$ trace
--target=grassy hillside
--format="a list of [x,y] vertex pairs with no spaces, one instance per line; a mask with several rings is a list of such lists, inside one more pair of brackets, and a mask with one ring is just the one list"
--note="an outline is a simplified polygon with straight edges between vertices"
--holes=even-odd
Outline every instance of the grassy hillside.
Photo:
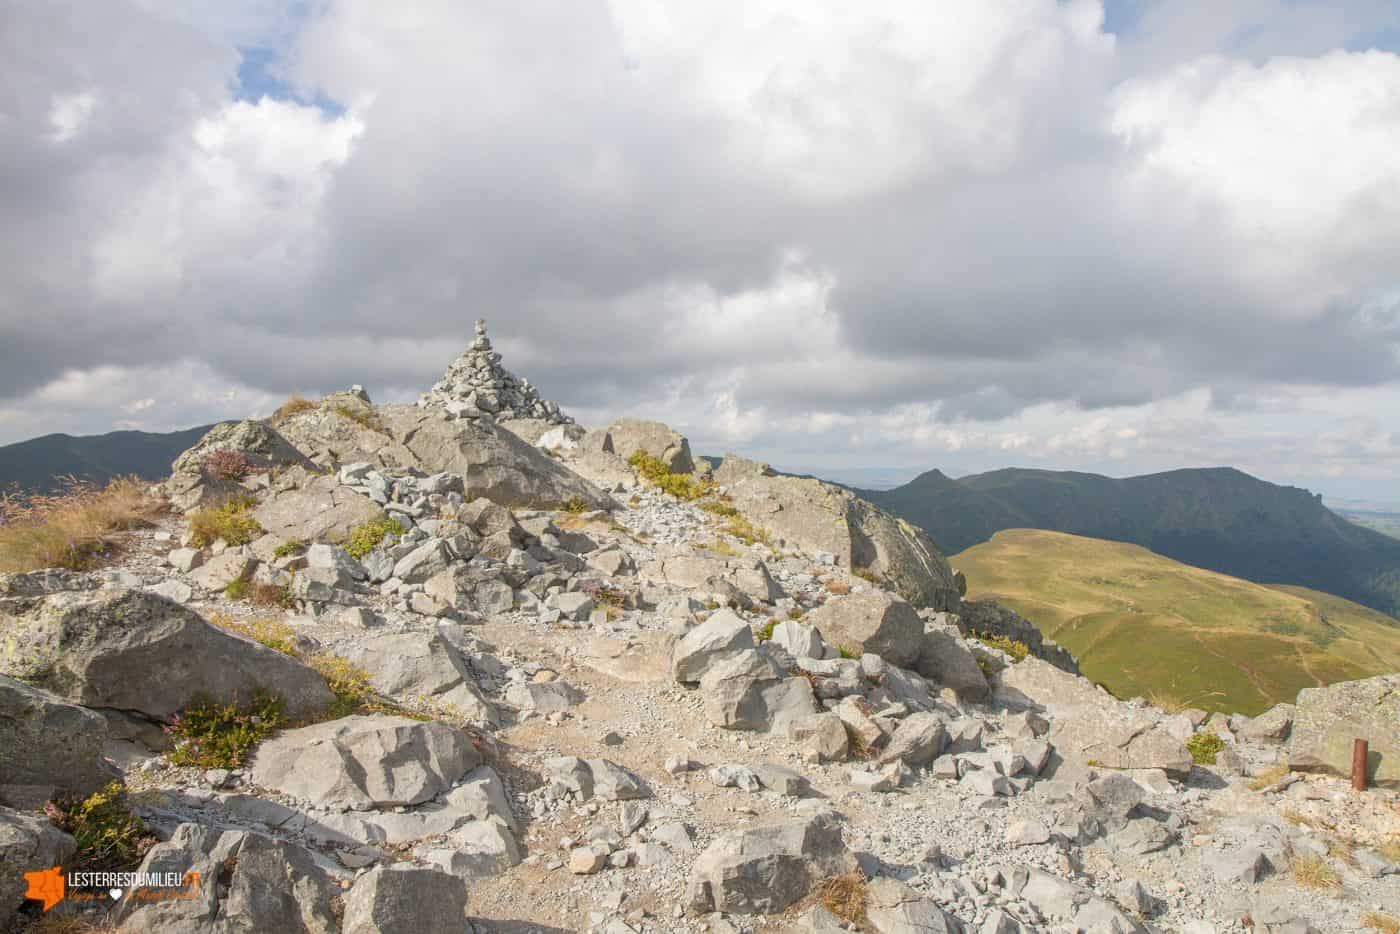
[[65,434],[52,434],[0,447],[0,490],[16,487],[32,492],[51,492],[60,486],[59,478],[71,475],[100,485],[115,477],[133,475],[149,480],[163,479],[169,474],[172,461],[201,438],[214,426],[207,425],[169,433],[152,433],[137,431],[118,431],[96,436],[72,436]]
[[933,470],[903,486],[889,491],[861,491],[862,496],[926,530],[950,554],[987,540],[1003,528],[1036,528],[1136,544],[1177,560],[1257,582],[1299,585],[1322,590],[1400,617],[1400,541],[1351,522],[1326,508],[1318,497],[1302,489],[1271,484],[1230,468],[1183,470],[1119,479],[1084,473],[1010,468],[953,480]]
[[1297,586],[1267,586],[1179,563],[1135,545],[1040,530],[1018,529],[997,532],[990,540],[952,557],[952,564],[967,574],[970,598],[994,598],[1035,622],[1047,635],[1077,654],[1084,673],[1121,697],[1141,695],[1157,702],[1255,714],[1280,701],[1291,701],[1303,687],[1400,670],[1400,621],[1347,600]]

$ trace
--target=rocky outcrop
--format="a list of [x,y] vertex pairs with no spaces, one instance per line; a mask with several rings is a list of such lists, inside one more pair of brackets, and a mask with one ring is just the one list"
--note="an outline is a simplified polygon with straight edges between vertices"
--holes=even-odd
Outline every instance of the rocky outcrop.
[[264,499],[252,512],[252,516],[265,531],[285,541],[345,541],[355,528],[380,516],[383,509],[372,500],[339,483],[335,476],[312,476],[302,486],[278,491]]
[[952,569],[931,539],[924,532],[862,500],[848,490],[818,480],[778,475],[769,466],[727,453],[714,478],[747,519],[809,550],[831,554],[840,566],[866,572],[886,582],[916,606],[944,610],[955,610],[960,600]]
[[624,418],[615,421],[605,429],[609,440],[598,442],[605,451],[610,442],[612,453],[626,460],[639,451],[658,459],[673,473],[692,473],[695,466],[687,439],[661,422]]
[[573,420],[564,414],[556,403],[542,399],[527,379],[520,379],[501,366],[501,355],[494,351],[487,335],[484,320],[478,319],[475,326],[476,336],[471,346],[449,366],[443,376],[418,402],[419,407],[439,409],[454,418],[481,419],[485,418],[536,419],[553,425],[571,424]]
[[733,557],[673,550],[660,552],[658,561],[643,570],[643,576],[675,586],[696,590],[724,593],[732,590],[742,605],[771,604],[784,595],[781,588],[775,583],[762,560],[752,556]]
[[444,723],[380,715],[365,716],[357,715],[284,732],[261,744],[249,768],[253,781],[318,807],[344,807],[359,810],[408,806],[425,802],[448,790],[452,785],[481,764],[481,756],[464,733]]
[[839,820],[834,812],[822,811],[808,817],[765,824],[731,831],[718,838],[698,856],[691,870],[688,899],[692,909],[701,912],[717,911],[742,914],[774,914],[804,898],[818,881],[847,871],[851,861],[843,840]]
[[107,723],[100,715],[24,683],[0,675],[0,802],[17,798],[46,800],[59,791],[87,796],[118,776],[116,770],[105,763],[102,753],[107,737]]
[[460,877],[432,869],[380,865],[359,877],[345,898],[342,934],[458,934],[466,929],[466,885]]
[[1400,788],[1400,673],[1301,690],[1298,694],[1286,749],[1288,762],[1294,769],[1321,771],[1344,776],[1350,776],[1354,738],[1367,739],[1369,747],[1369,780],[1382,787]]
[[24,901],[27,888],[23,873],[48,869],[66,864],[77,848],[76,840],[59,830],[46,817],[0,807],[0,926],[6,926],[14,913]]
[[323,678],[309,667],[288,656],[213,626],[191,610],[151,592],[118,590],[95,594],[71,593],[53,595],[21,616],[0,619],[6,637],[0,647],[0,673],[30,682],[85,707],[110,708],[164,721],[202,695],[221,702],[244,701],[261,688],[281,696],[289,716],[298,717],[320,712],[333,698]]
[[172,873],[177,877],[196,872],[201,880],[194,898],[143,898],[130,894],[119,902],[117,917],[125,930],[174,934],[231,934],[256,931],[295,931],[304,934],[336,934],[340,928],[332,900],[339,892],[328,875],[303,848],[252,832],[224,830],[188,823],[179,825],[169,841],[152,846],[139,868],[139,873]]
[[178,476],[199,476],[204,473],[205,459],[214,451],[225,450],[242,454],[249,467],[263,470],[297,465],[310,466],[306,457],[274,428],[259,420],[249,419],[237,422],[228,422],[217,425],[192,447],[181,454],[172,464],[172,473]]
[[964,636],[982,635],[987,636],[999,636],[1025,644],[1031,654],[1071,674],[1079,674],[1078,662],[1068,651],[1051,640],[1045,639],[1038,627],[1015,612],[989,600],[964,600],[955,614],[949,616]]
[[346,656],[354,664],[370,673],[371,682],[380,693],[396,696],[419,696],[440,704],[447,704],[479,722],[490,722],[495,719],[490,705],[475,685],[472,672],[458,649],[440,633],[411,632],[374,633],[349,651]]

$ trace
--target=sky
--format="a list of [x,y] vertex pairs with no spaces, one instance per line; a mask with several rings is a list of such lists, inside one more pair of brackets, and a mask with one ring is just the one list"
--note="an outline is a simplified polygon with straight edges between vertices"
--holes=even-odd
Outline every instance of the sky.
[[469,343],[474,319],[484,317],[507,366],[590,426],[625,414],[666,420],[704,453],[735,451],[792,470],[887,485],[935,466],[954,476],[1011,465],[1125,474],[1223,464],[1341,498],[1400,503],[1400,5],[1390,0],[909,0],[715,0],[702,4],[632,0],[414,0],[246,0],[10,0],[0,19],[0,444],[56,431],[161,430],[268,413],[285,397],[363,385],[377,402],[414,400]]

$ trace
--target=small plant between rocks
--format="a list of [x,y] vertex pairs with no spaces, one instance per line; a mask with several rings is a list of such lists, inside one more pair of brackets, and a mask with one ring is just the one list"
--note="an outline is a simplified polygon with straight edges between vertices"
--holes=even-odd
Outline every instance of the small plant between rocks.
[[243,479],[254,470],[254,466],[244,452],[229,448],[217,448],[205,454],[200,462],[200,469],[203,475],[212,480],[227,483],[234,483]]
[[285,722],[284,704],[281,698],[269,692],[255,691],[247,703],[239,703],[236,699],[228,703],[219,703],[206,696],[200,697],[173,718],[165,730],[173,738],[174,746],[167,755],[173,764],[203,768],[240,768],[254,746],[277,731]]
[[250,513],[257,501],[251,496],[239,496],[229,499],[219,506],[201,509],[192,514],[189,520],[190,544],[197,548],[206,547],[221,539],[230,546],[237,546],[247,544],[263,533],[263,529]]
[[628,458],[628,462],[638,473],[643,480],[680,500],[695,501],[711,494],[714,488],[714,482],[707,478],[698,478],[693,474],[671,472],[661,460],[641,450],[635,452]]
[[970,635],[975,639],[991,647],[999,650],[1012,657],[1013,663],[1023,661],[1029,654],[1029,646],[1024,642],[1017,640],[1013,640],[1003,635],[983,633],[974,631]]
[[403,528],[398,522],[387,515],[382,515],[352,529],[344,547],[347,553],[357,559],[364,558],[375,548],[382,544],[394,544],[403,533]]
[[816,894],[817,901],[831,913],[849,924],[860,925],[865,924],[868,904],[868,879],[858,870],[825,880],[817,887]]
[[121,782],[115,781],[87,798],[75,795],[57,797],[45,806],[45,814],[56,827],[71,835],[77,843],[78,849],[67,868],[71,871],[126,871],[134,868],[157,839],[127,806],[125,788]]
[[1382,934],[1400,934],[1400,919],[1377,911],[1369,911],[1361,916],[1359,923],[1362,927],[1370,928]]
[[1294,879],[1298,884],[1307,888],[1322,890],[1340,889],[1341,883],[1340,876],[1323,857],[1308,855],[1295,855],[1292,862],[1292,871]]
[[298,394],[293,394],[276,409],[271,417],[271,421],[278,422],[283,421],[299,413],[316,408],[316,403]]
[[1201,765],[1215,765],[1218,753],[1226,747],[1224,740],[1218,735],[1209,731],[1194,734],[1186,740],[1185,744],[1195,763]]

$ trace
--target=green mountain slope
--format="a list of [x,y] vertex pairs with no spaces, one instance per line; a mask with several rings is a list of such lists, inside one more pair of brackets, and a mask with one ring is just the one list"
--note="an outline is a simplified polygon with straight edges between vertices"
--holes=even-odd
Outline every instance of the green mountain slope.
[[0,491],[16,486],[25,491],[49,492],[61,486],[60,478],[71,475],[101,484],[114,477],[132,475],[151,480],[161,479],[169,474],[172,461],[195,443],[214,426],[207,425],[169,433],[150,433],[138,431],[117,431],[101,435],[76,437],[65,434],[52,434],[0,447]]
[[1394,615],[1400,615],[1400,541],[1353,523],[1327,509],[1318,497],[1302,489],[1271,484],[1230,468],[1184,470],[1120,479],[1085,473],[1008,469],[952,480],[934,470],[890,491],[859,491],[862,496],[925,529],[948,552],[957,552],[987,540],[998,530],[1010,528],[1038,528],[1137,544],[1182,562],[1258,582],[1300,585],[1334,594]]
[[1019,529],[996,532],[992,539],[951,558],[969,577],[969,597],[995,599],[1019,612],[1076,655],[1086,676],[1100,682],[1120,697],[1145,696],[1157,702],[1255,714],[1280,701],[1291,701],[1302,687],[1367,677],[1400,669],[1400,621],[1338,597],[1294,586],[1266,586],[1176,562],[1134,545],[1039,530]]

